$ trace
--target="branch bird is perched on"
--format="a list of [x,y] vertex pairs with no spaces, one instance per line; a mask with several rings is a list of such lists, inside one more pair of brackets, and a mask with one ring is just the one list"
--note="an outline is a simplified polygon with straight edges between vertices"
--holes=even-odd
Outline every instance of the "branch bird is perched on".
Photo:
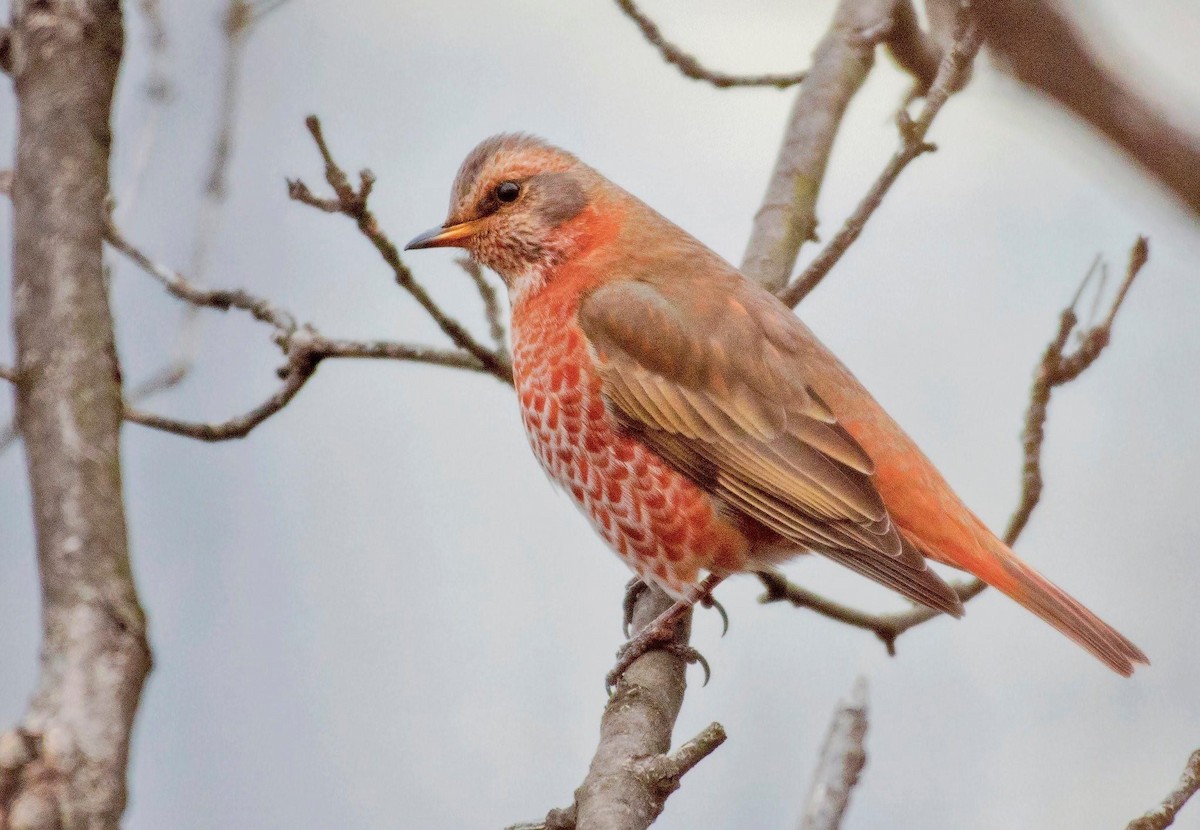
[[[512,298],[513,369],[522,418],[535,454],[548,473],[570,493],[608,544],[642,579],[655,583],[677,600],[675,615],[729,574],[766,569],[803,551],[816,551],[920,603],[958,617],[964,609],[956,593],[926,565],[926,558],[970,572],[1041,617],[1123,676],[1148,659],[1137,647],[1020,559],[962,503],[929,460],[841,363],[786,306],[694,238],[570,154],[527,135],[500,135],[482,142],[465,160],[454,183],[449,217],[443,226],[414,238],[407,248],[458,246],[501,275]],[[641,651],[664,633],[665,621],[635,638]]]

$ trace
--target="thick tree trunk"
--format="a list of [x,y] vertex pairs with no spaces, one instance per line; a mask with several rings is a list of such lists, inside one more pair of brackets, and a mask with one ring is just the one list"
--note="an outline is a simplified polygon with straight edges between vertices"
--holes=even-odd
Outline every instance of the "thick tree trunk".
[[125,779],[131,728],[150,660],[143,614],[138,603],[128,555],[119,452],[122,406],[120,374],[102,264],[103,210],[109,184],[110,109],[123,43],[121,8],[116,0],[14,0],[10,54],[20,118],[13,186],[13,306],[18,364],[17,411],[31,485],[42,590],[43,636],[39,685],[21,727],[0,737],[0,830],[117,828],[126,802]]

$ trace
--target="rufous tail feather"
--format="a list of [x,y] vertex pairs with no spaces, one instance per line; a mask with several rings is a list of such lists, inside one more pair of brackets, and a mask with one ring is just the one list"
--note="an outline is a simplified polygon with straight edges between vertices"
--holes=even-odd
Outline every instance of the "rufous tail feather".
[[981,578],[1044,620],[1094,655],[1119,674],[1130,677],[1136,664],[1148,664],[1149,660],[1139,648],[1068,594],[1018,558],[1002,541],[988,533],[992,557],[988,567],[978,574]]

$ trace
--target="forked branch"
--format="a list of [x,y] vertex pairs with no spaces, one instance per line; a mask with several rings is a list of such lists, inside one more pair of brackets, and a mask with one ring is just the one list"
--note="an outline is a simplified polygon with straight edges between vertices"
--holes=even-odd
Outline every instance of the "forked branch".
[[919,156],[936,149],[935,145],[927,142],[926,137],[934,120],[951,95],[963,86],[969,78],[974,58],[980,47],[980,35],[972,19],[964,13],[960,18],[953,43],[944,56],[918,116],[913,120],[906,109],[901,109],[897,117],[901,145],[870,189],[837,233],[794,282],[779,292],[780,299],[793,308],[818,285],[862,233],[867,223],[904,169]]
[[396,283],[414,297],[435,323],[455,345],[474,356],[488,372],[510,384],[512,380],[511,367],[503,355],[482,345],[456,320],[448,315],[432,298],[401,259],[398,249],[379,225],[368,204],[369,197],[375,183],[375,176],[367,169],[360,171],[358,188],[354,187],[344,169],[334,160],[325,140],[319,118],[309,115],[306,124],[325,163],[325,179],[335,194],[331,197],[317,197],[301,179],[288,181],[288,193],[292,199],[325,212],[345,215],[354,221],[362,234],[370,241],[393,272]]
[[277,371],[282,382],[270,396],[249,411],[221,422],[202,422],[178,419],[143,411],[127,403],[124,417],[130,422],[206,441],[219,441],[243,437],[292,401],[324,360],[342,358],[401,360],[483,372],[511,385],[512,377],[498,299],[481,272],[464,265],[484,302],[494,347],[484,346],[432,299],[400,259],[398,250],[381,229],[367,204],[375,179],[368,171],[363,171],[355,188],[329,151],[315,116],[306,121],[325,163],[325,176],[334,193],[333,198],[317,198],[302,181],[289,182],[289,193],[293,198],[321,210],[350,216],[392,269],[396,282],[410,293],[458,348],[443,348],[392,341],[333,339],[322,335],[312,324],[299,324],[291,313],[271,301],[241,289],[210,289],[199,286],[178,272],[159,263],[127,240],[108,215],[105,240],[159,282],[171,295],[195,308],[242,311],[272,329],[271,337],[286,362]]

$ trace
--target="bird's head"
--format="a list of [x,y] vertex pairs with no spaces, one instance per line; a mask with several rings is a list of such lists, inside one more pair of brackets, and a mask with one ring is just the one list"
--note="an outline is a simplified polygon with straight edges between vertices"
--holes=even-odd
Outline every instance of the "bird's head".
[[449,214],[442,226],[417,236],[404,247],[411,249],[451,246],[464,248],[479,262],[499,273],[512,293],[521,294],[545,280],[548,270],[572,253],[584,230],[578,220],[590,204],[598,176],[569,153],[526,134],[501,134],[483,141],[468,155],[459,170],[453,186]]

